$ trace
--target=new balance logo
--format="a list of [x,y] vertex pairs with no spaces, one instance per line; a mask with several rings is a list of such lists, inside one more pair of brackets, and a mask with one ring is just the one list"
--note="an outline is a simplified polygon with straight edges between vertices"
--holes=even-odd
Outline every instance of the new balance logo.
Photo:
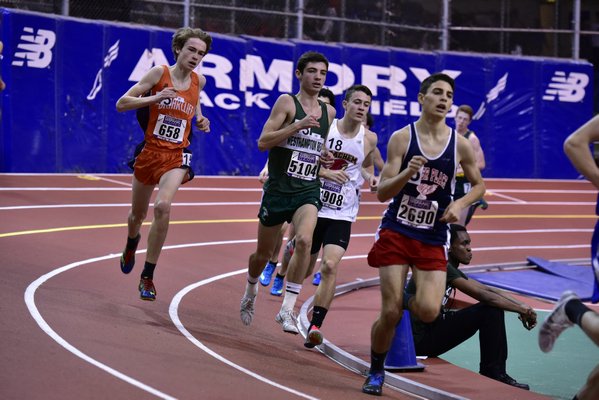
[[15,52],[14,57],[13,66],[22,66],[27,63],[26,67],[37,68],[45,68],[49,66],[52,60],[52,50],[56,41],[56,36],[54,32],[49,30],[39,29],[34,34],[34,28],[30,27],[23,27],[23,33],[20,38],[20,42],[16,47],[22,51]]
[[568,75],[563,71],[555,71],[554,75],[545,92],[542,100],[553,101],[557,99],[561,102],[578,102],[583,100],[586,93],[585,89],[589,82],[589,77],[587,74],[572,72]]

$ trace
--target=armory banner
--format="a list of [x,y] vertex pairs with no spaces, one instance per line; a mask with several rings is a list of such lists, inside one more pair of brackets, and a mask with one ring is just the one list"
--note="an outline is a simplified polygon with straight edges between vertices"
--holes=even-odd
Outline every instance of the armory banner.
[[[359,83],[367,85],[374,94],[371,110],[375,119],[373,130],[378,133],[381,152],[385,156],[386,144],[391,133],[418,118],[420,112],[417,97],[420,82],[433,72],[443,71],[456,79],[455,104],[447,120],[451,126],[458,104],[470,104],[477,114],[471,126],[479,137],[487,159],[487,168],[482,175],[490,177],[533,178],[575,178],[577,174],[563,154],[562,145],[564,138],[592,116],[593,66],[585,61],[442,52],[419,52],[400,49],[357,45],[277,40],[253,37],[236,37],[214,34],[213,47],[200,68],[208,80],[201,99],[204,114],[211,120],[211,133],[194,132],[192,146],[194,172],[205,175],[257,175],[266,160],[266,154],[257,150],[256,141],[278,95],[299,90],[294,73],[295,62],[304,51],[315,50],[324,53],[331,62],[326,84],[337,96],[338,115],[342,115],[342,93],[348,86]],[[116,100],[152,66],[174,63],[171,48],[172,30],[113,23],[88,21],[0,8],[3,51],[2,74],[8,88],[0,95],[1,116],[0,172],[77,172],[100,173],[130,172],[126,164],[143,135],[133,112],[116,113]]]

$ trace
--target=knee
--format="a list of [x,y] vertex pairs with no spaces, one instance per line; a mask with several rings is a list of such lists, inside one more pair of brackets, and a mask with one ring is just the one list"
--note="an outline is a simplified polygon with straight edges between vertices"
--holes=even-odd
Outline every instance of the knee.
[[167,201],[161,200],[160,200],[155,203],[154,208],[154,217],[157,219],[168,217],[170,216],[171,203]]
[[420,320],[425,323],[430,323],[434,321],[438,316],[440,312],[440,311],[439,307],[423,307],[418,310],[418,311],[417,315]]
[[504,320],[504,314],[505,314],[503,310],[497,307],[492,306],[480,303],[481,304],[480,315],[483,318],[495,320]]
[[321,268],[321,272],[323,275],[332,276],[336,275],[337,266],[336,263],[331,260],[327,258],[325,258],[322,263]]
[[394,308],[384,308],[381,313],[381,318],[380,318],[385,324],[386,325],[395,327],[399,322],[403,313],[396,307],[392,307]]
[[295,239],[295,251],[298,251],[302,253],[309,253],[311,247],[312,241],[312,237],[308,235],[300,235],[296,234]]

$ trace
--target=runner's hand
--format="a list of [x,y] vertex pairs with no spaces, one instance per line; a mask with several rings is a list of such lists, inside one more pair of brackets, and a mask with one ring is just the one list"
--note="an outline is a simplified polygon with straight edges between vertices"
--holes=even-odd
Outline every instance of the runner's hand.
[[203,116],[200,116],[196,118],[196,127],[200,130],[206,132],[210,132],[210,122],[207,118]]

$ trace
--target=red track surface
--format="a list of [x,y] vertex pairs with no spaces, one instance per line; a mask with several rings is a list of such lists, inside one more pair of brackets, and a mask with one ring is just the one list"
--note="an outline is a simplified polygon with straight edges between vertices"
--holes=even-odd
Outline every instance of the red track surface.
[[[239,321],[239,301],[243,291],[247,256],[253,251],[257,225],[255,217],[261,193],[256,178],[197,178],[177,193],[171,217],[171,226],[155,277],[158,301],[150,303],[140,301],[136,287],[144,255],[138,252],[138,264],[132,274],[124,276],[116,264],[126,236],[125,222],[130,198],[130,176],[102,176],[93,180],[72,176],[0,175],[0,251],[3,271],[0,281],[1,326],[0,369],[0,397],[10,399],[142,399],[154,397],[190,399],[277,399],[286,398],[365,399],[359,389],[363,379],[316,352],[304,350],[301,337],[284,334],[273,319],[282,301],[261,290],[253,325],[246,327]],[[469,227],[477,253],[476,264],[522,262],[529,254],[550,259],[588,258],[591,232],[595,223],[594,206],[597,193],[589,183],[577,181],[535,181],[487,180],[490,209],[480,212]],[[325,324],[327,339],[356,355],[368,359],[368,332],[378,310],[378,292],[375,287],[343,296],[335,302]],[[344,261],[337,284],[376,276],[376,271],[366,266],[365,258],[384,207],[370,194],[365,193],[359,219],[354,225],[352,242],[346,255],[358,257]],[[437,360],[439,366],[423,377],[427,384],[443,386],[443,381],[457,369]],[[505,398],[514,395],[504,386],[459,369],[459,373]],[[464,381],[463,388],[454,387],[463,396],[477,398],[478,388]],[[297,306],[315,291],[307,281]],[[387,388],[384,395],[389,398],[411,398]],[[140,249],[145,249],[148,225],[143,225]],[[185,337],[176,324],[193,338]]]

